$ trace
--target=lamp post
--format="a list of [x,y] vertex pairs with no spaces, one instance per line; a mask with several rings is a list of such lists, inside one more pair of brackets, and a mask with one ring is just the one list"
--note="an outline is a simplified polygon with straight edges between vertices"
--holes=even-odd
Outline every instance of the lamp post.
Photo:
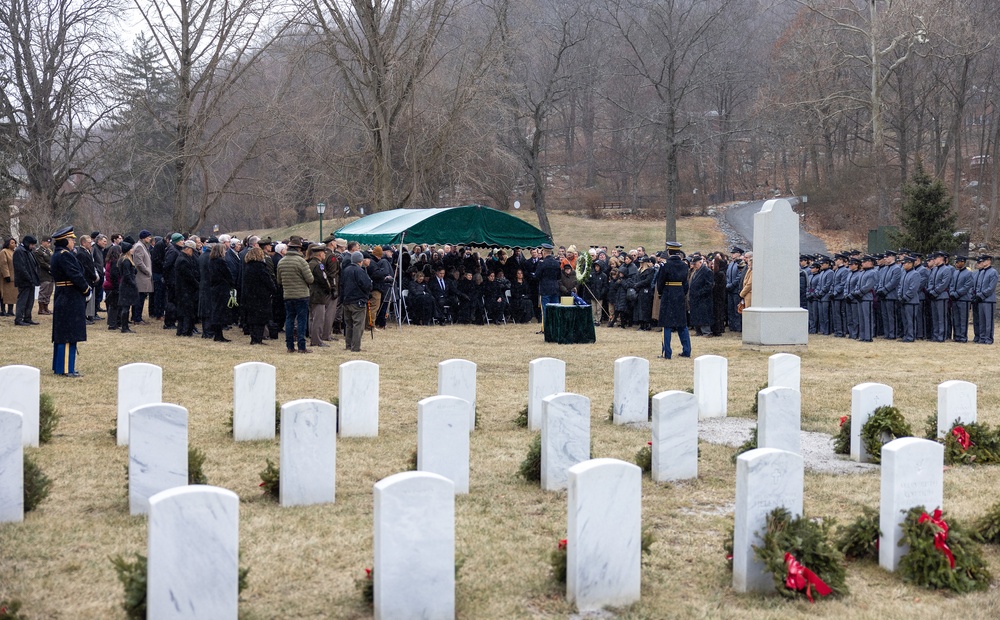
[[320,227],[319,230],[319,241],[322,242],[323,236],[323,216],[326,209],[326,205],[323,201],[316,204],[316,209],[319,216]]

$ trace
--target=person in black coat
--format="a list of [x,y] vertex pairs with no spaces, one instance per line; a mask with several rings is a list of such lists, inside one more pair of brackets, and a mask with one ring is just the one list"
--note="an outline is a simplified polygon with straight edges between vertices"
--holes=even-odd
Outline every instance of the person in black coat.
[[656,289],[660,296],[658,326],[663,328],[663,343],[660,358],[670,359],[672,354],[670,343],[672,331],[677,330],[682,347],[681,357],[691,357],[691,345],[688,330],[687,314],[685,302],[689,286],[688,281],[689,268],[681,258],[678,242],[667,243],[669,256],[657,272]]
[[[488,271],[486,278],[482,284],[482,295],[486,316],[494,323],[499,323],[506,314],[506,296],[505,292],[509,286],[509,282],[506,287],[497,279],[497,275],[495,271]],[[504,278],[501,282],[507,282]]]
[[654,293],[654,280],[656,272],[652,267],[652,263],[647,259],[641,263],[642,266],[637,274],[632,279],[632,285],[636,290],[637,296],[633,311],[633,320],[638,323],[640,331],[649,331],[652,318],[652,309]]
[[[447,320],[453,320],[459,303],[458,295],[454,280],[447,275],[444,266],[439,266],[435,271],[428,284],[428,288],[435,301],[434,318],[440,322]],[[449,310],[452,316],[445,316]]]
[[35,288],[41,284],[39,269],[37,262],[32,252],[38,240],[27,234],[14,251],[13,258],[14,275],[13,279],[18,291],[15,310],[15,325],[39,325],[32,320],[32,311],[35,301]]
[[[166,243],[162,244],[162,266],[163,294],[157,293],[157,309],[164,321],[163,329],[174,328],[178,322],[176,306],[176,291],[174,287],[176,280],[175,268],[177,263],[181,256],[185,242],[181,234],[175,232]],[[155,254],[153,260],[154,266],[154,278],[156,261]],[[161,247],[159,242],[153,251]],[[191,329],[193,334],[193,323]]]
[[594,261],[592,268],[592,272],[588,280],[587,285],[592,297],[591,301],[592,305],[594,322],[595,326],[600,326],[607,309],[608,276],[606,272],[605,265],[602,261]]
[[415,271],[412,276],[407,286],[406,309],[411,323],[419,325],[430,325],[434,310],[434,299],[430,291],[424,274],[420,271]]
[[228,306],[231,294],[235,284],[230,267],[227,263],[226,247],[220,242],[214,246],[209,254],[208,269],[208,285],[210,293],[210,311],[209,322],[216,342],[231,342],[223,335],[223,328],[229,323],[230,311]]
[[194,326],[198,316],[198,310],[200,291],[200,267],[195,256],[196,242],[192,241],[185,241],[183,250],[179,252],[171,263],[170,272],[173,281],[169,284],[167,289],[170,293],[172,315],[176,324],[176,335],[181,336],[192,336],[194,332]]
[[129,314],[132,306],[138,304],[141,298],[136,280],[137,269],[132,258],[133,245],[128,242],[121,242],[122,255],[117,264],[119,276],[118,295],[119,318],[120,332],[125,333],[134,333],[129,327]]
[[530,282],[525,277],[523,270],[517,269],[510,286],[511,296],[510,300],[512,317],[516,323],[528,323],[534,316]]
[[53,307],[52,338],[53,346],[53,373],[77,378],[81,375],[75,371],[76,348],[78,342],[86,341],[86,309],[87,297],[92,294],[92,288],[86,279],[77,257],[73,250],[76,239],[71,226],[52,234],[56,249],[50,260],[50,269],[55,285],[55,293]]
[[212,304],[210,266],[210,258],[211,250],[214,245],[218,245],[217,240],[214,244],[210,244],[205,246],[202,253],[197,256],[197,260],[199,272],[198,315],[203,324],[202,329],[202,338],[211,338],[215,335],[212,330],[211,315]]
[[113,245],[106,251],[105,278],[106,291],[105,304],[107,315],[108,330],[116,330],[120,328],[119,324],[120,312],[118,304],[118,298],[120,279],[120,271],[118,267],[118,263],[122,254],[120,245]]
[[690,324],[694,327],[696,335],[710,335],[714,316],[713,308],[714,274],[707,266],[703,257],[696,254],[692,259],[693,272],[690,279],[689,290]]
[[713,311],[712,336],[720,336],[724,333],[727,310],[726,303],[726,271],[728,266],[727,262],[720,253],[716,253],[715,257],[712,262],[712,268],[714,279],[713,298]]
[[[94,258],[90,248],[92,241],[89,236],[82,236],[79,245],[75,247],[73,251],[79,263],[85,279],[89,287],[93,290],[99,285],[98,272],[94,263]],[[95,320],[96,310],[94,296],[90,296],[90,301],[86,302],[85,315],[87,324],[93,324]]]
[[272,297],[276,291],[277,285],[267,266],[267,257],[259,247],[253,247],[246,255],[243,273],[243,304],[251,338],[250,344],[263,344],[264,329],[271,319]]

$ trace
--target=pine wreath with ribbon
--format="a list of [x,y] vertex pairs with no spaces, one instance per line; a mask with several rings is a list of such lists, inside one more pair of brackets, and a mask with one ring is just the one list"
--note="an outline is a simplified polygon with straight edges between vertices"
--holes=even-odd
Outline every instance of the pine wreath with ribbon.
[[882,406],[875,409],[871,416],[863,426],[861,432],[861,440],[869,456],[871,463],[881,463],[881,449],[883,445],[899,438],[912,436],[912,430],[910,425],[903,417],[898,408],[890,406]]
[[909,550],[900,560],[898,571],[904,579],[917,585],[933,589],[944,589],[959,593],[986,590],[991,583],[991,575],[982,555],[979,545],[965,532],[961,526],[945,516],[939,508],[929,514],[922,505],[910,510],[903,521],[900,545],[909,545]]
[[816,596],[845,596],[849,591],[845,582],[846,572],[843,556],[829,540],[831,522],[824,520],[813,520],[802,516],[793,518],[787,509],[780,507],[768,514],[762,545],[753,547],[755,555],[772,575],[777,593],[790,598],[805,597],[814,603]]

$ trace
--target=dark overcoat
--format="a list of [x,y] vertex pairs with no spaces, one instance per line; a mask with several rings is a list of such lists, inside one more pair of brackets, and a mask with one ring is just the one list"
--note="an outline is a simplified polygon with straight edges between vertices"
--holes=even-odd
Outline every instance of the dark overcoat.
[[120,281],[118,291],[118,304],[119,308],[136,305],[140,302],[140,298],[137,280],[137,269],[133,261],[124,256],[118,262],[119,273]]
[[687,328],[687,316],[685,301],[689,286],[687,277],[689,270],[687,264],[681,260],[679,255],[671,255],[662,265],[657,273],[656,288],[660,295],[660,302],[658,322],[659,327],[674,329]]
[[87,340],[86,323],[86,296],[90,289],[79,262],[74,253],[63,247],[57,247],[51,259],[50,270],[56,284],[54,293],[52,331],[52,342],[57,344],[82,342]]
[[230,292],[235,286],[233,275],[226,258],[217,258],[209,260],[210,315],[210,323],[217,325],[225,325],[229,320],[228,304],[230,297]]
[[713,323],[713,303],[714,273],[702,264],[691,277],[689,294],[690,316],[690,323],[694,326],[707,326]]
[[170,270],[173,280],[170,285],[173,295],[176,313],[180,316],[194,318],[198,315],[200,291],[200,267],[197,259],[193,255],[189,257],[182,253],[178,253],[170,265]]
[[212,308],[211,281],[209,266],[210,256],[210,252],[206,251],[197,257],[199,272],[198,313],[199,317],[206,319],[210,317]]
[[652,312],[655,270],[650,267],[644,271],[639,272],[630,279],[637,292],[637,298],[634,306],[633,317],[635,321],[641,321],[646,322],[651,321]]
[[267,324],[272,318],[272,298],[276,291],[276,283],[270,272],[266,261],[250,261],[244,264],[243,277],[243,288],[242,303],[245,308],[247,323],[257,325]]

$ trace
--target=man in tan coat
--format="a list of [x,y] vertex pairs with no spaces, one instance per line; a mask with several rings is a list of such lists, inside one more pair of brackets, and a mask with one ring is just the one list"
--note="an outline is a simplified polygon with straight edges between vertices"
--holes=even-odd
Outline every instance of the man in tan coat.
[[142,230],[139,235],[140,242],[134,245],[132,256],[136,269],[136,282],[139,293],[139,302],[132,308],[132,319],[134,324],[139,325],[147,324],[142,318],[143,306],[147,298],[153,293],[154,287],[152,280],[152,264],[150,249],[154,240],[151,233],[147,230]]

